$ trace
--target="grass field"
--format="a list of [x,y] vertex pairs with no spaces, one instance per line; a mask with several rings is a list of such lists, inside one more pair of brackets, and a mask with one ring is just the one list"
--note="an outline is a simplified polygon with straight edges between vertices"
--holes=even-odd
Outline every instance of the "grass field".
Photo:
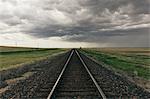
[[100,61],[104,62],[104,63],[109,65],[110,66],[112,67],[110,68],[116,68],[114,69],[120,70],[125,72],[129,75],[136,76],[146,79],[150,79],[150,50],[147,48],[103,48],[101,49],[84,49],[83,52],[88,55],[91,56],[97,60]]
[[27,63],[37,60],[44,58],[55,53],[62,52],[60,51],[65,51],[65,49],[44,49],[28,48],[23,48],[7,47],[0,47],[0,70],[3,70],[15,67],[21,65],[19,64]]
[[7,52],[20,51],[29,51],[36,50],[40,50],[40,48],[34,48],[20,47],[12,47],[4,46],[0,46],[0,52]]

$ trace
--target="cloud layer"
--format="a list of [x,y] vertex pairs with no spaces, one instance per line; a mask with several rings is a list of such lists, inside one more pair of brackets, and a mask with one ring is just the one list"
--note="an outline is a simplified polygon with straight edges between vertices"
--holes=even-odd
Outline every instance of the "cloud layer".
[[107,43],[113,46],[149,46],[149,40],[148,36],[150,35],[149,31],[150,23],[150,15],[149,11],[150,1],[148,0],[0,0],[0,34],[17,33],[22,33],[26,34],[31,35],[38,38],[59,37],[66,41],[77,42],[91,42],[99,44],[100,43]]

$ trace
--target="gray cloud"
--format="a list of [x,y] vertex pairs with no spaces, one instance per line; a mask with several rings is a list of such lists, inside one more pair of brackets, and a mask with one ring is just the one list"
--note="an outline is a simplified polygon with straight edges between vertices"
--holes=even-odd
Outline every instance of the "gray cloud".
[[[0,0],[0,7],[1,5],[0,14],[0,29],[1,33],[23,33],[31,35],[38,38],[56,37],[60,37],[66,41],[77,42],[81,41],[82,42],[93,42],[98,44],[99,42],[106,43],[111,43],[115,46],[122,46],[123,44],[126,46],[130,45],[143,46],[148,46],[148,39],[150,22],[149,18],[150,18],[149,10],[150,2],[149,0]],[[138,41],[133,42],[133,38],[141,39],[139,38],[143,39]]]

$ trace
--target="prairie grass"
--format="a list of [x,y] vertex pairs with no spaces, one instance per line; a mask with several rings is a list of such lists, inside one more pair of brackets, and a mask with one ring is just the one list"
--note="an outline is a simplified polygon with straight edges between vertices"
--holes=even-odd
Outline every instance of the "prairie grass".
[[28,63],[33,61],[41,59],[53,54],[56,53],[63,51],[65,51],[65,49],[34,49],[22,50],[25,48],[21,48],[20,51],[18,47],[17,49],[13,49],[12,51],[8,50],[2,51],[0,53],[0,70],[2,70],[12,68],[24,63]]

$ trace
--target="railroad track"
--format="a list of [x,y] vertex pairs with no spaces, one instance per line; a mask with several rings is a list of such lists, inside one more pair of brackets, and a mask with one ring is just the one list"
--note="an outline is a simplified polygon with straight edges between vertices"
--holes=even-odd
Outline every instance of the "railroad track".
[[47,98],[47,99],[58,98],[62,99],[63,98],[86,98],[84,99],[91,98],[101,98],[106,99],[106,97],[96,81],[87,67],[83,60],[80,56],[78,52],[76,50],[72,50],[72,51],[69,57],[60,74],[49,95]]
[[[78,99],[106,99],[106,97],[102,90],[99,86],[92,74],[86,65],[84,61],[81,57],[79,53],[74,48],[70,53],[70,54],[61,71],[59,75],[55,81],[55,82],[52,87],[52,82],[48,83],[49,84],[40,89],[44,94],[41,94],[41,91],[38,91],[40,92],[36,94],[40,95],[33,98],[44,99],[69,99],[73,98]],[[49,90],[49,94],[48,92]]]

